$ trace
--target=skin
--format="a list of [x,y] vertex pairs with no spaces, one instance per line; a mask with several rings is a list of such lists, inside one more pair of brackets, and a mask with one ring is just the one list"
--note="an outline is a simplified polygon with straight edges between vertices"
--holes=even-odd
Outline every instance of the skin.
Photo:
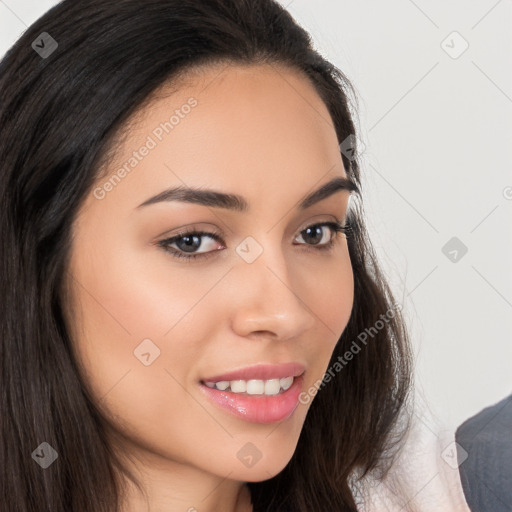
[[[292,415],[281,423],[257,424],[235,417],[206,399],[198,386],[201,378],[259,363],[301,362],[305,367],[303,391],[322,378],[337,341],[348,322],[353,303],[353,274],[345,235],[323,227],[322,244],[336,237],[332,251],[318,251],[303,231],[317,222],[345,221],[350,193],[342,190],[302,212],[294,207],[302,198],[336,176],[346,176],[333,124],[325,105],[307,79],[293,70],[269,65],[217,66],[190,74],[187,81],[148,104],[109,164],[112,175],[146,140],[151,131],[194,96],[198,105],[101,200],[90,193],[76,217],[69,266],[72,338],[84,379],[107,421],[112,442],[148,491],[148,505],[132,486],[127,488],[123,511],[243,512],[252,510],[246,482],[267,480],[282,470],[293,455],[309,406],[299,404]],[[251,211],[243,213],[182,202],[167,202],[136,209],[139,204],[167,188],[180,185],[197,186],[243,195]],[[222,231],[221,243],[204,236],[198,252],[221,250],[212,257],[190,263],[176,258],[154,243],[175,235],[182,227]],[[253,236],[264,252],[250,265],[234,251],[246,236]],[[147,337],[160,349],[160,355],[147,367],[133,353]],[[249,469],[236,457],[239,450],[251,441],[263,456]]]

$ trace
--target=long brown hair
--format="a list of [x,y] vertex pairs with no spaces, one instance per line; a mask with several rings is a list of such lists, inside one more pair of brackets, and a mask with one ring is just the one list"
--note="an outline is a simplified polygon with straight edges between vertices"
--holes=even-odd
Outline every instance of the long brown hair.
[[[333,352],[331,368],[363,333],[373,333],[361,350],[319,390],[310,408],[294,454],[282,472],[267,481],[249,483],[255,512],[357,511],[350,478],[377,470],[384,474],[389,465],[386,456],[397,441],[397,425],[409,397],[411,360],[405,325],[378,264],[364,225],[356,133],[351,111],[357,112],[357,96],[347,77],[313,49],[309,34],[274,0],[72,0],[63,0],[29,27],[0,61],[0,205],[0,285],[3,294],[0,317],[0,434],[0,493],[4,509],[25,512],[118,512],[121,487],[117,476],[124,471],[107,442],[101,416],[81,380],[71,348],[70,331],[63,318],[64,297],[62,293],[71,243],[71,227],[81,203],[91,190],[102,161],[126,122],[160,85],[171,82],[192,67],[218,62],[283,64],[300,71],[314,85],[332,117],[347,174],[359,186],[349,220],[352,230],[347,240],[354,274],[354,302],[351,317]],[[33,451],[44,441],[58,452],[58,462],[43,470],[33,459]],[[32,45],[42,37],[45,42]]]

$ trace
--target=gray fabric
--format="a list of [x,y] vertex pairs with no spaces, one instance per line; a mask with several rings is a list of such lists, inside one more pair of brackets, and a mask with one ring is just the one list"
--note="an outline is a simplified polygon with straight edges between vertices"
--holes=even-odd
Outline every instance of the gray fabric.
[[[455,438],[457,443],[468,453],[467,459],[462,462],[459,468],[463,490],[468,504],[472,512],[512,512],[512,394],[495,405],[486,408],[460,425],[457,430]],[[463,459],[464,453],[459,449],[459,460]]]

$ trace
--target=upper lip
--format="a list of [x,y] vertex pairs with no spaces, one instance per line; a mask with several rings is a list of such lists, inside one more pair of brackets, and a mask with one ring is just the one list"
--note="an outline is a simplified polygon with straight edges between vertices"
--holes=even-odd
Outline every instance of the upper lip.
[[295,377],[300,375],[305,372],[305,367],[299,363],[291,362],[293,363],[275,364],[258,364],[202,379],[203,382],[213,382],[239,380],[266,380],[282,378],[291,376]]

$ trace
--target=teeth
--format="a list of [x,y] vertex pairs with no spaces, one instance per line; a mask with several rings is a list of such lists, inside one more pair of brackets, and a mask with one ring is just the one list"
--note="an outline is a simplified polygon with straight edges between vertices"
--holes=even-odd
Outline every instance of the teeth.
[[262,380],[251,380],[247,381],[247,393],[252,395],[259,394],[259,395],[264,394],[265,386],[265,382]]
[[293,382],[294,377],[288,377],[280,379],[280,386],[285,390],[289,389],[291,386]]
[[249,395],[276,395],[283,391],[287,390],[292,386],[294,379],[293,375],[292,376],[279,379],[259,380],[240,380],[211,382],[205,382],[206,386],[223,391],[227,390],[234,393],[245,393]]
[[[273,379],[265,381],[265,394],[268,395],[275,395],[279,393],[280,389],[280,379]],[[292,379],[293,381],[293,376]]]
[[237,393],[242,393],[247,391],[247,382],[242,380],[237,380],[239,381],[231,381],[230,384],[231,391]]

